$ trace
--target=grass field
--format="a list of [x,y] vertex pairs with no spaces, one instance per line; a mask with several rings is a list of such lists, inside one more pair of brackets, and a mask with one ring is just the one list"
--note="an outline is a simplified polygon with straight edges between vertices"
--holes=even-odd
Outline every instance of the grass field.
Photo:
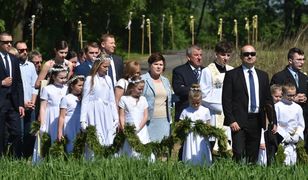
[[0,175],[1,179],[225,179],[288,179],[308,179],[308,166],[301,165],[290,167],[278,165],[274,165],[270,167],[265,167],[253,165],[242,165],[234,163],[230,160],[222,159],[217,161],[210,167],[205,167],[186,165],[180,162],[170,161],[162,162],[158,161],[154,163],[144,160],[129,159],[124,157],[118,158],[102,159],[98,158],[92,161],[78,160],[71,159],[68,161],[53,160],[48,162],[44,162],[38,165],[33,166],[30,162],[23,160],[18,161],[5,159],[0,160]]

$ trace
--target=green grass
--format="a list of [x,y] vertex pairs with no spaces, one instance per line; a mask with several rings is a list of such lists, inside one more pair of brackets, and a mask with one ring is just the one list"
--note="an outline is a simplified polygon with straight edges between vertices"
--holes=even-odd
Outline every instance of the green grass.
[[237,164],[230,160],[221,159],[217,161],[210,167],[193,166],[184,164],[180,162],[172,161],[162,162],[158,161],[154,163],[144,160],[128,159],[130,158],[120,157],[122,158],[98,159],[92,161],[78,160],[71,159],[68,161],[50,160],[49,162],[44,162],[38,165],[31,165],[31,163],[24,160],[12,160],[4,159],[0,160],[0,175],[1,179],[246,179],[307,179],[308,167],[307,165],[302,165],[287,167],[288,166],[275,165],[270,167],[266,167],[251,165],[243,165]]

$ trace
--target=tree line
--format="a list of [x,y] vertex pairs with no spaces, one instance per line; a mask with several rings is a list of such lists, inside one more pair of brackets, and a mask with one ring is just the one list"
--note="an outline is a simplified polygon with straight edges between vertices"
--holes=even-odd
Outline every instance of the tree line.
[[[223,19],[223,39],[234,41],[234,19],[238,20],[239,43],[243,44],[247,42],[247,35],[245,29],[245,16],[251,20],[254,15],[259,15],[258,27],[259,41],[266,44],[277,43],[281,43],[284,39],[295,37],[308,22],[308,2],[305,0],[253,0],[249,1],[243,0],[167,0],[90,0],[86,1],[80,0],[26,0],[20,1],[10,0],[0,1],[1,8],[0,14],[0,30],[5,30],[11,32],[14,36],[14,40],[24,40],[31,45],[31,16],[35,14],[34,35],[35,45],[44,55],[51,56],[51,52],[54,42],[60,39],[64,39],[68,41],[73,49],[79,50],[78,35],[78,21],[83,22],[83,41],[97,41],[102,33],[113,33],[117,38],[118,51],[126,52],[128,47],[128,30],[124,28],[127,26],[129,19],[129,13],[132,12],[131,35],[132,39],[131,46],[132,52],[141,53],[142,23],[142,15],[151,20],[152,51],[161,51],[163,46],[163,50],[178,49],[184,48],[191,43],[191,37],[190,16],[194,16],[195,20],[195,26],[194,30],[195,38],[195,43],[198,43],[205,47],[212,47],[219,39],[217,32],[220,17]],[[170,25],[170,18],[172,15],[174,34],[174,47],[172,43]],[[145,34],[145,53],[147,53],[147,39]],[[164,24],[162,23],[163,15],[165,15]],[[162,30],[165,34],[162,36]]]

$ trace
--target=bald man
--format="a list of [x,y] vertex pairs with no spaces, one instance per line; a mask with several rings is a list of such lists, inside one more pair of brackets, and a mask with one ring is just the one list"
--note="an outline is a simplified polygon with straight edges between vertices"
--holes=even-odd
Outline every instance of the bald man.
[[[233,157],[236,161],[240,161],[245,158],[249,163],[256,163],[258,157],[261,135],[261,129],[263,125],[265,115],[264,108],[266,104],[274,105],[271,97],[268,74],[265,72],[258,69],[254,66],[257,59],[256,56],[256,51],[254,47],[250,45],[246,45],[242,47],[240,57],[242,61],[242,65],[232,70],[226,72],[225,78],[223,84],[222,101],[223,111],[225,116],[224,125],[230,126],[232,133],[232,143]],[[274,126],[271,132],[276,133],[276,119],[275,117],[273,122]]]

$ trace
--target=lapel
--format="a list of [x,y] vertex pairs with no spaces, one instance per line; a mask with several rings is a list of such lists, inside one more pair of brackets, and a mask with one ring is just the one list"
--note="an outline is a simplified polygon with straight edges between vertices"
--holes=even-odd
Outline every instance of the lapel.
[[[287,66],[285,69],[285,72],[288,80],[289,78],[296,87],[297,88],[299,87],[296,86],[296,82],[293,76],[289,70]],[[299,79],[298,80],[300,85],[300,77],[298,72],[298,77]]]
[[246,83],[244,74],[242,66],[241,65],[238,69],[238,76],[240,81],[238,82],[241,82],[242,85],[246,95],[247,95],[248,98],[248,89]]
[[155,94],[154,85],[151,77],[150,76],[149,72],[145,74],[145,78],[146,82],[153,93],[155,97]]
[[261,96],[262,98],[263,96],[262,91],[263,93],[262,89],[264,88],[261,88],[266,86],[263,86],[264,81],[263,81],[261,76],[262,76],[259,70],[255,68],[256,73],[258,78],[259,83],[259,87],[258,92],[255,93],[259,93],[259,100]]
[[[193,71],[188,61],[186,64],[186,72],[188,72],[187,77],[189,77],[187,78],[192,80],[191,83],[192,84],[196,82],[198,82],[198,80],[193,72]],[[192,77],[192,78],[188,78],[190,77]]]
[[[15,61],[14,57],[8,54],[10,58],[11,66],[11,71],[12,77],[14,77],[14,73],[15,71],[14,70],[16,69],[15,65],[16,67],[15,62]],[[19,66],[19,63],[16,64]]]

